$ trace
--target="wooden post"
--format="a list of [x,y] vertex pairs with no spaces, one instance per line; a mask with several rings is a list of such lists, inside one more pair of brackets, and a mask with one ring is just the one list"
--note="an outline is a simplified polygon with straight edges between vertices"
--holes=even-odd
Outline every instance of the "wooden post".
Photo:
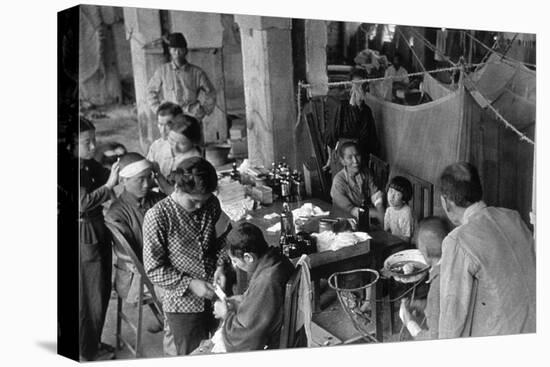
[[280,160],[284,155],[288,162],[295,162],[294,125],[296,121],[296,114],[295,91],[293,80],[293,69],[291,39],[291,19],[242,15],[235,15],[235,21],[239,24],[243,59],[243,75],[244,81],[249,159],[252,164],[270,167],[271,163]]
[[157,68],[161,66],[165,61],[161,42],[153,42],[160,39],[161,35],[160,17],[159,11],[154,9],[136,8],[125,7],[123,10],[127,37],[130,41],[137,110],[139,130],[139,135],[142,153],[146,154],[150,145],[159,135],[156,125],[156,116],[151,110],[147,102],[147,84]]

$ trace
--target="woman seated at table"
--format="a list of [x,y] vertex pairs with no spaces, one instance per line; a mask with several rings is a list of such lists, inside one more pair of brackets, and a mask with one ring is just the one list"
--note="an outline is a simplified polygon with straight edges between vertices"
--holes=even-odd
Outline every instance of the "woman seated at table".
[[369,214],[370,218],[376,218],[381,223],[383,223],[384,214],[383,199],[383,193],[375,184],[372,176],[368,169],[362,166],[362,160],[357,145],[353,142],[345,142],[340,147],[339,153],[341,162],[344,168],[334,177],[330,193],[333,201],[333,206],[351,216],[358,218],[360,208],[364,200],[371,202],[375,210],[369,210]]
[[295,268],[286,256],[281,255],[277,248],[270,248],[264,238],[261,230],[256,226],[250,223],[242,223],[228,234],[227,241],[229,248],[228,254],[234,267],[238,268],[248,273],[250,277],[248,288],[242,296],[228,298],[227,301],[216,301],[214,305],[214,316],[224,321],[221,330],[221,342],[227,352],[272,349],[278,348],[283,317],[283,309],[285,286]]

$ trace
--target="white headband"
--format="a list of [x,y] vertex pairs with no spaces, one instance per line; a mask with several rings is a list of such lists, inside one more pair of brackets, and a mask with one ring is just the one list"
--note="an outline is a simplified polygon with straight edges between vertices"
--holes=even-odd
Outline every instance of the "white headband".
[[125,178],[130,178],[152,167],[152,165],[148,160],[145,159],[129,164],[119,171],[119,176]]

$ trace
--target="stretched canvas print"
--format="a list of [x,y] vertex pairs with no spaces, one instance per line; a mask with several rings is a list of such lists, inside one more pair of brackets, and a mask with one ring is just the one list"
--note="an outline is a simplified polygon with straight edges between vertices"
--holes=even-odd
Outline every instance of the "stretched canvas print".
[[320,348],[359,344],[536,333],[534,169],[536,98],[536,34],[460,29],[354,22],[89,5],[80,5],[58,13],[58,290],[58,352],[78,361],[178,356],[294,348]]

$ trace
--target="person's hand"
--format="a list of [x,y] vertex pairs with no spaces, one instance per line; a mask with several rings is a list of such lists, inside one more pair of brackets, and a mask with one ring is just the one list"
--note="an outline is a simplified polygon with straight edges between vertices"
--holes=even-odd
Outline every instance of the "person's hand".
[[215,295],[214,288],[214,286],[207,282],[203,280],[199,279],[194,279],[190,282],[189,287],[194,294],[202,298],[213,299]]
[[226,282],[227,279],[224,270],[223,266],[218,266],[214,274],[213,282],[214,284],[218,284],[223,290],[225,290]]
[[119,171],[120,170],[119,161],[117,161],[112,165],[111,169],[110,174],[106,183],[105,182],[105,186],[112,190],[117,184],[118,183]]
[[360,208],[356,207],[354,207],[351,211],[351,215],[357,219],[359,218]]
[[225,319],[227,315],[228,311],[228,308],[226,302],[218,300],[214,304],[214,308],[213,313],[216,319]]

